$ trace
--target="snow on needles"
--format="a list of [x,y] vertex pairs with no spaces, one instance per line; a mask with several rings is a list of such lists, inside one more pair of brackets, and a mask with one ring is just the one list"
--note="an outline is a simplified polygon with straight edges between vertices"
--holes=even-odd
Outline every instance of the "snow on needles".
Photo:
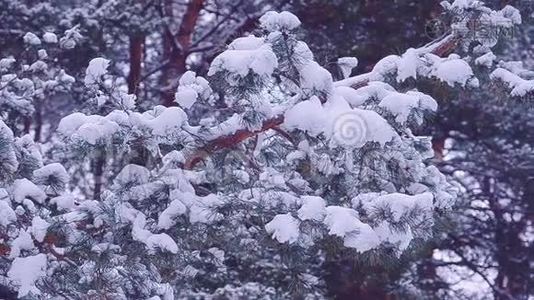
[[[208,76],[211,76],[218,72],[225,71],[242,78],[251,72],[260,76],[270,76],[278,65],[277,57],[273,52],[271,46],[268,44],[263,43],[262,39],[252,36],[241,38],[237,39],[229,45],[228,49],[216,57],[213,61],[208,72]],[[231,84],[234,82],[230,81],[228,82]]]
[[110,61],[106,59],[102,58],[98,57],[100,58],[95,58],[90,61],[88,66],[86,70],[86,75],[84,81],[84,82],[86,86],[90,86],[98,82],[98,81],[103,75],[107,74],[107,68],[109,67]]
[[42,277],[46,275],[47,260],[46,255],[41,253],[34,256],[22,257],[24,258],[18,257],[14,259],[10,268],[7,274],[8,278],[12,280],[19,285],[18,297],[23,297],[32,292],[36,294],[40,294],[39,289],[36,288],[35,283]]
[[277,215],[268,223],[265,226],[266,231],[270,234],[281,243],[285,243],[287,242],[290,244],[296,242],[299,236],[299,221],[289,214],[285,214]]
[[499,80],[503,82],[508,85],[511,89],[511,96],[521,97],[533,92],[534,92],[534,80],[526,80],[513,73],[510,71],[503,68],[498,68],[491,73],[490,78],[494,80]]
[[259,19],[261,27],[271,32],[278,31],[290,31],[295,29],[300,26],[301,22],[295,15],[289,12],[285,11],[279,13],[274,11],[268,11]]

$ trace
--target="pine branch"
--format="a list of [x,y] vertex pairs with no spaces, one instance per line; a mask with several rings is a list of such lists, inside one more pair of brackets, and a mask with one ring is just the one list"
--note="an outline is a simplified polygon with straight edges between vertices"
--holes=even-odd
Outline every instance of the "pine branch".
[[[188,157],[186,167],[188,169],[194,168],[198,163],[211,154],[222,149],[230,148],[243,141],[262,132],[272,129],[280,125],[284,122],[284,115],[279,115],[263,122],[261,129],[253,131],[246,129],[242,129],[237,131],[233,134],[219,137],[207,142],[205,145],[195,150],[192,155]],[[457,36],[450,34],[442,38],[432,42],[415,50],[421,55],[431,53],[440,56],[445,56],[449,54],[456,48],[460,40]],[[373,70],[371,72],[359,75],[335,82],[334,86],[348,86],[357,89],[367,85],[374,74]],[[323,98],[320,100],[324,103],[327,100]]]

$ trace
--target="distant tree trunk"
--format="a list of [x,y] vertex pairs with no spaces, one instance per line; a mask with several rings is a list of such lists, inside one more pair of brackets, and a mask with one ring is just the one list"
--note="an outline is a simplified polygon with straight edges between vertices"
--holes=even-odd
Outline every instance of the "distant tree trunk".
[[432,140],[432,147],[434,152],[434,156],[438,161],[442,161],[444,157],[445,143],[446,137],[440,137],[433,137]]
[[43,120],[42,119],[42,114],[43,106],[40,100],[37,100],[35,104],[35,126],[34,141],[36,142],[40,142],[41,138]]
[[[186,60],[189,53],[189,48],[191,44],[193,32],[199,16],[204,4],[204,0],[191,0],[188,5],[183,17],[177,34],[175,36],[169,27],[164,27],[163,40],[163,60],[167,63],[162,71],[161,84],[163,85],[162,90],[162,104],[166,106],[174,106],[174,95],[180,75],[186,72]],[[173,0],[166,0],[164,4],[166,17],[173,19]]]
[[[485,179],[483,186],[486,194],[490,196],[490,207],[495,217],[495,234],[496,256],[498,267],[495,282],[497,289],[494,293],[495,300],[508,300],[512,299],[521,300],[528,300],[528,282],[530,274],[529,251],[528,247],[521,238],[521,234],[526,230],[526,219],[522,216],[516,221],[507,211],[512,207],[503,207],[498,198],[491,193],[493,189],[492,182],[489,177]],[[528,186],[523,197],[534,196],[534,195],[528,195]],[[509,214],[508,218],[505,214]]]
[[443,282],[437,272],[437,267],[435,263],[433,258],[434,250],[438,248],[435,242],[430,241],[425,247],[421,249],[421,259],[417,266],[416,271],[418,275],[417,278],[419,282],[418,286],[421,290],[426,298],[424,299],[436,299],[436,296],[439,290],[447,288],[447,284]]
[[139,91],[138,90],[139,81],[141,76],[143,58],[144,54],[144,50],[145,36],[141,34],[137,34],[130,36],[129,43],[129,50],[130,58],[129,56],[130,66],[130,71],[128,77],[128,93],[137,95]]
[[99,200],[101,195],[102,187],[103,183],[104,169],[106,161],[106,154],[104,149],[99,149],[97,153],[96,157],[94,161],[93,171],[94,185],[93,196],[94,200]]
[[24,134],[28,134],[30,130],[32,122],[32,118],[28,116],[24,118],[24,125],[23,132]]

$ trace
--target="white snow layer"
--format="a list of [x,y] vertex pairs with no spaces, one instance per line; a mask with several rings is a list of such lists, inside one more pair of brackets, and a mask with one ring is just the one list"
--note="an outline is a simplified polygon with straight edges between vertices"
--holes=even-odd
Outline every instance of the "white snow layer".
[[240,38],[230,44],[227,50],[216,57],[213,61],[208,72],[208,76],[211,76],[219,72],[225,71],[238,76],[242,78],[251,72],[260,76],[270,76],[278,65],[278,61],[269,44],[259,43],[257,38],[253,36]]
[[27,44],[35,46],[41,45],[41,40],[34,34],[30,32],[29,32],[25,34],[23,38],[23,41]]
[[8,225],[16,221],[17,219],[16,215],[14,211],[10,206],[8,202],[1,200],[0,201],[0,226],[6,227]]
[[326,210],[326,202],[321,197],[313,196],[301,196],[302,203],[302,207],[298,210],[298,217],[302,220],[311,220],[322,221],[326,213],[325,208]]
[[101,76],[107,74],[107,69],[109,66],[110,61],[106,59],[100,57],[92,59],[89,63],[89,65],[86,70],[86,75],[84,81],[85,85],[88,86],[95,84],[99,80]]
[[278,31],[289,31],[295,29],[300,26],[301,22],[295,15],[289,12],[285,11],[279,13],[274,11],[268,11],[259,19],[261,27],[271,32]]
[[34,256],[22,257],[24,258],[19,257],[15,258],[7,275],[7,277],[19,286],[18,295],[19,298],[27,295],[31,292],[36,294],[40,293],[38,288],[36,288],[35,283],[42,277],[46,276],[47,258],[45,254],[38,254]]
[[42,37],[43,37],[44,42],[49,43],[58,43],[58,39],[56,35],[56,34],[49,32],[45,32],[47,33],[44,33]]
[[517,75],[503,68],[498,68],[492,72],[490,76],[491,80],[499,80],[507,84],[510,89],[511,87],[511,96],[523,97],[529,93],[534,92],[534,80],[527,80],[523,79]]
[[39,187],[27,179],[23,178],[24,179],[18,179],[14,181],[13,186],[13,197],[14,201],[18,203],[22,203],[26,199],[31,199],[39,203],[43,203],[47,196]]
[[175,99],[178,104],[183,108],[188,109],[196,102],[199,97],[205,99],[209,97],[211,93],[211,89],[207,80],[199,76],[197,77],[195,72],[189,71],[183,74],[179,81],[179,86],[175,95]]
[[266,231],[274,237],[277,240],[281,243],[285,243],[288,242],[289,244],[293,243],[297,241],[299,236],[299,221],[293,217],[290,213],[285,214],[281,214],[277,215],[268,223],[265,226]]
[[321,104],[317,97],[313,97],[309,100],[300,102],[285,112],[284,126],[290,130],[297,129],[308,132],[311,135],[316,136],[322,133],[336,145],[351,148],[359,148],[370,142],[376,142],[384,146],[385,144],[398,136],[385,119],[373,111],[355,108],[351,109],[344,97],[336,96],[332,97],[325,104]]
[[330,234],[343,238],[345,247],[355,248],[359,252],[364,252],[377,247],[381,243],[377,235],[369,225],[364,223],[359,220],[357,212],[353,209],[337,206],[330,206],[326,208],[327,215],[324,221],[328,228]]

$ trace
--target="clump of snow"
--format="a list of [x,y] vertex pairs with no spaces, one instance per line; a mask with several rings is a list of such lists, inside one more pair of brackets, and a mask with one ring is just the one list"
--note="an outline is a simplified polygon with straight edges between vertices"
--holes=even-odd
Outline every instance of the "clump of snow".
[[340,57],[342,58],[338,58],[337,63],[341,70],[343,77],[344,78],[348,78],[350,75],[353,69],[358,66],[358,59],[355,57]]
[[[409,195],[398,193],[394,193],[378,196],[374,199],[367,199],[367,201],[362,201],[361,203],[366,210],[370,212],[374,209],[378,208],[387,210],[391,213],[392,221],[398,223],[403,216],[417,208],[421,209],[423,211],[423,215],[431,213],[434,207],[433,202],[434,198],[433,194],[429,192],[424,193],[415,195]],[[360,201],[365,198],[357,198],[353,201]]]
[[17,61],[11,56],[9,57],[0,59],[0,72],[4,72],[8,70],[8,69],[12,67],[12,65]]
[[[117,107],[123,110],[131,110],[135,108],[135,102],[137,98],[137,96],[133,94],[129,94],[119,89],[115,89],[112,93],[113,97],[111,97],[111,99],[113,103]],[[105,98],[103,97],[98,97],[101,98]]]
[[76,133],[81,139],[92,145],[96,145],[100,141],[109,139],[113,134],[119,131],[119,125],[104,118],[101,118],[98,122],[94,123],[86,123],[79,127]]
[[395,253],[399,255],[407,248],[414,237],[412,231],[409,227],[402,231],[392,229],[390,225],[386,222],[381,222],[377,227],[373,228],[382,243],[388,243],[394,246],[396,250]]
[[334,120],[335,120],[331,128],[332,130],[331,137],[333,142],[338,145],[349,148],[358,148],[362,147],[369,142],[376,142],[383,146],[387,143],[398,137],[397,133],[393,129],[386,120],[377,113],[373,111],[355,108],[350,111],[338,115]]
[[[271,47],[269,44],[262,43],[258,43],[258,38],[252,36],[242,38],[229,45],[229,49],[217,56],[213,61],[208,72],[208,76],[212,76],[218,72],[223,72],[225,71],[236,75],[242,78],[251,72],[260,76],[270,76],[278,65],[278,60]],[[229,81],[230,85],[233,82]]]
[[55,34],[50,32],[45,32],[42,37],[45,43],[58,43],[58,39],[56,35]]
[[55,185],[59,184],[63,186],[67,184],[69,180],[69,176],[66,170],[61,164],[57,163],[52,163],[38,169],[33,172],[34,180],[35,184],[46,185]]
[[207,80],[202,77],[197,77],[195,72],[188,71],[182,75],[179,82],[179,86],[175,95],[175,99],[178,104],[182,107],[188,109],[197,101],[198,97],[205,99],[209,97],[211,93],[211,89]]
[[175,225],[175,219],[177,216],[185,214],[187,210],[187,207],[179,200],[173,200],[170,204],[160,215],[158,221],[158,227],[164,229],[168,229]]
[[29,32],[24,35],[23,40],[26,44],[36,46],[41,45],[41,40],[34,34],[30,32]]
[[60,195],[62,196],[55,197],[50,200],[50,204],[55,204],[58,210],[63,211],[63,210],[68,211],[75,207],[75,200],[73,196],[69,195]]
[[16,221],[17,219],[16,215],[14,211],[10,206],[8,202],[1,200],[0,201],[0,226],[6,227],[8,225]]
[[2,147],[2,151],[0,151],[0,155],[2,171],[7,173],[12,174],[17,171],[19,165],[16,154],[12,145],[14,138],[12,130],[0,119],[0,141],[4,146]]
[[250,176],[246,171],[240,170],[233,170],[232,173],[240,183],[245,184],[249,182],[250,182]]
[[35,248],[31,235],[28,232],[24,231],[20,231],[19,235],[12,241],[11,246],[11,251],[9,255],[10,258],[15,258],[20,256],[21,255],[21,251],[26,250],[31,250]]
[[60,38],[59,43],[61,48],[69,50],[75,48],[78,42],[82,40],[82,36],[79,32],[79,28],[80,27],[76,26],[72,28],[64,31],[64,36]]
[[182,190],[178,189],[172,190],[170,197],[173,201],[180,201],[171,205],[166,212],[161,220],[161,225],[165,227],[174,225],[174,218],[184,210],[180,203],[184,205],[189,211],[189,221],[192,223],[200,223],[209,224],[221,219],[222,215],[215,210],[224,203],[217,195],[212,194],[202,197],[194,194],[194,189],[188,184],[183,186]]
[[419,56],[416,50],[412,48],[410,48],[402,55],[397,63],[397,81],[402,82],[409,78],[417,79],[417,70],[421,62],[420,61]]
[[390,55],[385,57],[376,63],[371,72],[369,79],[371,81],[385,81],[388,75],[392,75],[398,71],[398,66],[400,59],[400,57],[396,55]]
[[59,124],[57,131],[61,134],[72,139],[80,139],[92,145],[95,145],[100,142],[109,140],[113,134],[119,131],[120,127],[115,121],[109,120],[115,116],[111,114],[107,117],[103,117],[98,115],[93,115],[87,116],[81,113],[74,113],[62,118]]
[[331,97],[323,106],[317,97],[313,97],[306,101],[300,102],[285,112],[284,122],[284,126],[290,130],[297,129],[308,132],[311,135],[316,136],[322,133],[336,145],[352,148],[359,148],[370,142],[376,142],[383,146],[388,142],[398,137],[396,133],[386,120],[374,111],[355,108],[351,110],[350,106],[344,98],[337,95]]
[[260,26],[268,31],[272,32],[277,31],[290,31],[295,29],[300,26],[301,22],[295,15],[289,12],[285,11],[279,13],[274,11],[269,11],[264,14],[259,20],[260,22]]
[[301,199],[303,203],[301,207],[298,211],[298,215],[299,219],[304,220],[309,220],[322,221],[326,213],[326,204],[325,200],[320,197],[314,196],[302,196]]
[[445,7],[447,9],[461,9],[466,10],[466,9],[479,7],[481,5],[480,1],[476,0],[454,0],[452,4],[446,1],[441,2],[441,5]]
[[194,202],[188,203],[189,208],[190,212],[189,219],[191,223],[196,223],[196,222],[209,224],[222,218],[221,214],[216,212],[215,209],[219,206],[223,204],[222,200],[214,194],[210,194],[204,197],[195,196]]
[[490,74],[490,79],[495,80],[499,80],[507,84],[509,88],[511,88],[511,96],[523,97],[529,93],[534,92],[534,80],[526,80],[511,72],[503,68],[498,68]]
[[469,80],[473,78],[474,74],[471,68],[467,62],[461,59],[458,55],[452,54],[447,58],[441,58],[433,54],[428,54],[425,56],[432,64],[431,71],[430,75],[444,82],[453,87],[456,83],[464,87],[468,82]]
[[7,274],[7,277],[19,286],[18,295],[19,298],[23,297],[31,293],[40,294],[39,289],[35,285],[38,280],[46,275],[47,261],[46,255],[41,253],[34,256],[30,256],[22,258],[15,258]]
[[35,240],[39,242],[43,242],[50,224],[38,216],[36,216],[32,219],[32,223],[30,229],[30,230]]
[[505,18],[511,21],[513,25],[518,25],[522,23],[522,19],[520,11],[516,8],[510,5],[506,5],[504,8],[497,12],[495,13],[501,15]]
[[82,113],[76,112],[62,118],[58,126],[57,131],[66,136],[69,136],[75,133],[78,129],[81,126],[85,123],[88,122],[88,116]]
[[361,223],[357,231],[350,232],[345,235],[344,240],[344,244],[346,247],[353,248],[357,251],[361,253],[374,249],[375,249],[380,245],[381,241],[376,231],[367,224]]
[[413,109],[418,108],[429,109],[427,110],[435,111],[437,108],[437,102],[431,97],[422,93],[410,91],[404,94],[396,92],[392,92],[380,101],[379,106],[384,108],[396,116],[396,121],[401,124],[403,124],[407,121],[409,116]]
[[311,61],[306,64],[300,67],[299,71],[300,77],[300,86],[302,90],[308,93],[314,94],[315,92],[319,92],[327,95],[332,93],[333,85],[333,81],[331,73],[327,70],[322,67],[317,63],[313,61]]
[[324,221],[328,228],[330,234],[335,235],[340,237],[344,237],[348,233],[354,231],[358,231],[360,223],[358,212],[353,209],[339,206],[328,206],[326,209],[326,216]]
[[315,58],[312,52],[306,43],[302,41],[297,41],[297,42],[293,50],[294,52],[295,57],[298,57],[299,59],[300,60],[296,61],[297,67],[300,67],[300,64],[304,62],[311,61]]
[[47,197],[45,193],[36,185],[24,177],[23,179],[18,179],[14,181],[13,186],[13,197],[14,201],[18,203],[22,203],[26,199],[31,199],[39,203],[43,203]]
[[259,178],[262,183],[263,184],[267,187],[278,187],[282,188],[286,186],[286,182],[284,178],[283,174],[282,174],[273,168],[266,168],[266,170],[260,174]]
[[319,135],[324,129],[325,117],[322,113],[323,109],[320,100],[314,96],[308,100],[300,102],[285,112],[284,121],[284,126],[290,129],[299,129],[308,132],[310,135],[315,136]]
[[117,187],[130,187],[134,185],[140,185],[149,182],[150,174],[149,170],[143,166],[132,164],[128,164],[121,170],[114,180],[114,185]]
[[38,55],[39,59],[44,59],[48,58],[48,55],[46,51],[47,50],[41,49],[39,50],[38,51]]
[[30,65],[30,66],[28,70],[34,73],[42,72],[46,70],[48,67],[48,65],[44,62],[40,60],[39,60]]
[[363,104],[370,98],[369,96],[365,96],[361,94],[360,89],[356,90],[350,87],[344,86],[338,86],[334,88],[334,93],[335,95],[343,97],[351,106],[352,107],[357,107]]
[[489,68],[494,64],[492,63],[496,60],[496,56],[491,52],[489,52],[475,59],[475,64],[478,65],[486,67],[487,68]]
[[380,243],[379,238],[370,226],[360,221],[357,212],[350,208],[335,206],[330,206],[326,208],[326,215],[324,222],[327,226],[329,230],[329,234],[341,237],[344,241],[344,245],[347,247],[354,248],[359,252],[364,252],[377,247]]
[[146,225],[146,219],[143,214],[139,213],[133,222],[132,227],[132,236],[134,240],[144,243],[150,251],[154,251],[157,248],[167,251],[174,254],[178,254],[178,246],[171,237],[164,233],[154,234],[144,228]]
[[285,214],[281,214],[277,215],[268,223],[265,226],[266,231],[274,237],[277,240],[281,243],[286,243],[286,242],[290,244],[295,242],[298,240],[300,232],[299,229],[299,221],[293,217],[290,213]]
[[181,108],[177,107],[172,107],[157,109],[158,107],[155,108],[156,114],[153,119],[147,121],[147,123],[152,130],[153,134],[160,136],[165,136],[180,129],[187,121],[187,115]]
[[100,57],[92,59],[89,63],[89,65],[86,70],[86,75],[84,80],[85,86],[89,86],[93,85],[98,82],[103,75],[107,74],[107,68],[109,67],[110,61],[106,59]]

